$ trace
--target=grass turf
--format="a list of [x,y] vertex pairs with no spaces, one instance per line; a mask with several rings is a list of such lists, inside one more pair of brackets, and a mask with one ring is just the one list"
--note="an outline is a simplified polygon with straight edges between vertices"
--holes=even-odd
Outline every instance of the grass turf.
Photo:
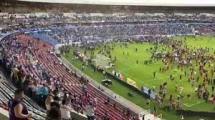
[[[160,84],[165,83],[163,82],[168,82],[168,94],[177,94],[175,91],[175,85],[184,87],[183,94],[188,94],[192,93],[190,98],[185,98],[183,102],[185,109],[202,111],[215,111],[214,105],[206,103],[202,100],[197,99],[196,95],[193,88],[185,77],[180,81],[176,79],[173,81],[169,80],[169,75],[172,74],[178,78],[179,75],[183,73],[183,71],[179,70],[173,65],[169,71],[163,72],[159,72],[159,68],[163,66],[162,62],[158,61],[152,64],[145,65],[143,60],[149,60],[151,53],[147,50],[154,45],[147,43],[142,43],[144,44],[136,43],[130,43],[126,49],[121,43],[111,43],[115,45],[114,49],[110,52],[112,56],[117,58],[115,69],[121,73],[125,76],[130,78],[136,81],[138,87],[145,86],[152,88],[158,88]],[[108,88],[113,91],[147,110],[152,109],[155,105],[152,101],[150,105],[146,104],[147,100],[143,96],[127,87],[122,84],[116,80],[113,80],[113,85]],[[186,37],[187,41],[187,45],[190,47],[206,47],[215,48],[214,43],[215,45],[215,39],[212,37],[199,37],[195,38],[191,37]],[[95,71],[88,65],[84,70],[85,73],[100,83],[105,77],[99,72]],[[70,49],[72,50],[64,56],[74,65],[80,69],[83,63],[79,60],[74,58],[76,57],[72,53],[74,49]],[[164,118],[169,120],[181,118],[173,112],[167,111],[162,109],[158,109],[158,112],[163,114]],[[184,119],[195,120],[201,116],[191,117],[187,117]],[[134,93],[134,97],[128,97],[128,92]],[[104,47],[99,46],[95,53],[100,49]],[[154,79],[153,72],[157,72],[156,76]],[[182,37],[175,39],[184,39]],[[135,51],[136,47],[138,50],[137,52]],[[139,62],[138,64],[136,63],[137,59]],[[89,53],[91,51],[88,51],[88,55]]]

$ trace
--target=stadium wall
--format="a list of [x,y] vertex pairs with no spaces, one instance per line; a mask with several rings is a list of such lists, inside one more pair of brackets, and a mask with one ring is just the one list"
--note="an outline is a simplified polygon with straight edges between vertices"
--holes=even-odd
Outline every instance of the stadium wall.
[[209,112],[199,111],[185,110],[177,110],[177,112],[179,115],[183,114],[184,115],[195,116],[199,115],[198,116],[208,117],[215,118],[215,112]]

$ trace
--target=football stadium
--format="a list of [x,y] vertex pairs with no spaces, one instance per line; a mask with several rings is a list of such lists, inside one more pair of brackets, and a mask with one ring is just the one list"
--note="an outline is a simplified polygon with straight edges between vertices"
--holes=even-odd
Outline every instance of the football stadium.
[[207,0],[199,2],[189,1],[165,1],[156,2],[156,0],[148,1],[143,1],[139,0],[135,1],[130,0],[112,1],[88,0],[66,0],[62,1],[52,0],[4,0],[0,2],[0,120],[118,120],[215,120],[215,7],[215,2],[207,2]]

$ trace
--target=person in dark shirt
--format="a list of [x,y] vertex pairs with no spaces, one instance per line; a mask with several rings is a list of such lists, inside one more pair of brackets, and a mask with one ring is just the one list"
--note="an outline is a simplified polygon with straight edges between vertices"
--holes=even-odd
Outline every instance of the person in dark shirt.
[[9,100],[8,104],[9,108],[9,120],[31,120],[32,116],[33,115],[29,114],[27,108],[23,102],[24,92],[24,90],[20,89],[19,89],[15,91],[15,95],[13,99]]
[[61,120],[60,104],[57,102],[52,102],[51,105],[51,109],[47,111],[47,115],[46,120]]

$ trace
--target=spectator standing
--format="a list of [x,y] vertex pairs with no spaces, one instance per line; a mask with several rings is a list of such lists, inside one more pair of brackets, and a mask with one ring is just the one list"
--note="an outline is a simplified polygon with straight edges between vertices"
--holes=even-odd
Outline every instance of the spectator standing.
[[61,117],[60,104],[56,102],[52,102],[51,105],[51,106],[50,110],[47,111],[47,115],[46,120],[61,120],[62,118]]
[[86,105],[85,109],[86,115],[88,120],[94,120],[95,118],[95,110],[94,112],[95,109],[91,101],[88,105]]
[[51,103],[54,101],[52,93],[50,93],[46,99],[45,102],[46,109],[47,111],[51,109]]
[[26,106],[23,102],[24,94],[24,90],[20,89],[19,89],[15,91],[15,96],[11,101],[10,99],[8,103],[9,109],[9,120],[31,120],[32,115],[28,113],[27,107]]
[[71,109],[69,104],[67,100],[66,102],[65,98],[62,102],[62,104],[60,108],[61,112],[62,119],[65,120],[70,120],[71,118],[71,114],[70,113]]

